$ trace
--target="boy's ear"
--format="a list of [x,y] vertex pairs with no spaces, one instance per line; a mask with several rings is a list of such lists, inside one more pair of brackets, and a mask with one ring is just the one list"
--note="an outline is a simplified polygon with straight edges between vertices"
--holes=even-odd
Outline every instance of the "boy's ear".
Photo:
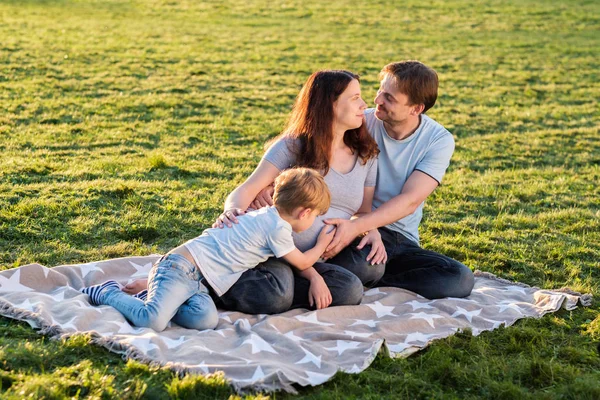
[[298,216],[299,219],[304,219],[308,217],[312,213],[312,209],[310,208],[303,208],[300,212]]

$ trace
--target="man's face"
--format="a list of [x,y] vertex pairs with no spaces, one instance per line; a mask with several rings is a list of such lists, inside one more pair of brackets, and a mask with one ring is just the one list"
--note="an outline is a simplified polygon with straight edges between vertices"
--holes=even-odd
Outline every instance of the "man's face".
[[408,96],[398,91],[392,77],[386,76],[381,82],[377,95],[374,101],[376,105],[376,109],[375,116],[379,119],[392,125],[405,122],[408,119],[419,115],[419,105],[410,105]]

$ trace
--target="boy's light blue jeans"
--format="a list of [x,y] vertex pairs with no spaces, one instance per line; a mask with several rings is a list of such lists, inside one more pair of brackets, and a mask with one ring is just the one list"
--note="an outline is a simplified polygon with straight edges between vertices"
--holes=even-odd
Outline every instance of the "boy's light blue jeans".
[[218,314],[215,304],[209,294],[209,290],[202,282],[204,278],[198,268],[184,257],[178,254],[168,254],[153,266],[148,277],[148,295],[145,302],[129,295],[118,289],[107,290],[102,299],[102,304],[110,305],[119,311],[134,325],[140,327],[149,327],[156,331],[163,331],[170,320],[183,327],[193,329],[214,329],[218,322]]

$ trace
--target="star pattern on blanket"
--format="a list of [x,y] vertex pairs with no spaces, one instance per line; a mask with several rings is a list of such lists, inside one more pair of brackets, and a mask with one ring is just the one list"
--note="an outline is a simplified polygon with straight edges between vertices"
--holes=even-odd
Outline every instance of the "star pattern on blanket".
[[300,348],[304,353],[305,355],[302,359],[295,363],[296,365],[300,364],[309,363],[313,363],[316,367],[320,369],[321,367],[321,361],[322,357],[321,355],[317,356],[316,356],[312,353],[304,348],[304,347],[300,346]]
[[361,372],[362,370],[355,364],[354,363],[350,369],[345,369],[344,372],[351,374],[355,374]]
[[307,376],[307,378],[310,384],[314,386],[315,385],[319,385],[327,381],[331,378],[331,374],[324,374],[315,372],[308,370],[304,371],[304,372]]
[[352,328],[352,326],[365,325],[372,328],[375,328],[376,326],[380,321],[372,320],[354,320],[357,321],[350,325]]
[[121,322],[117,321],[112,321],[112,323],[116,324],[119,328],[119,330],[115,333],[122,334],[136,334],[141,332],[145,329],[141,328],[136,328],[132,326],[132,325],[125,321]]
[[291,340],[295,342],[300,342],[304,340],[303,338],[298,336],[294,334],[293,330],[284,334],[284,336]]
[[139,349],[148,354],[150,351],[158,350],[160,347],[153,343],[152,336],[156,334],[152,333],[149,334],[148,333],[138,336],[124,338],[126,339],[123,341]]
[[202,362],[196,365],[195,366],[195,367],[200,369],[206,374],[210,373],[209,372],[209,369],[207,363],[206,365],[205,361],[202,361]]
[[414,347],[414,345],[410,344],[406,343],[388,344],[387,346],[389,350],[393,353],[400,353],[406,350],[406,349]]
[[388,294],[379,288],[372,288],[374,289],[370,289],[364,292],[364,296],[385,295]]
[[521,313],[521,309],[520,308],[516,303],[516,302],[509,300],[504,300],[500,302],[499,301],[500,306],[499,309],[499,313],[503,313],[504,312],[508,309]]
[[74,321],[78,318],[75,316],[68,321],[66,322],[60,322],[56,320],[55,320],[53,316],[51,316],[51,325],[56,326],[56,325],[60,326],[63,330],[66,329],[71,329],[77,332],[78,328],[75,324],[74,325]]
[[91,263],[83,264],[79,266],[82,276],[84,280],[88,274],[94,271],[98,271],[104,274],[104,272],[102,268],[98,267],[98,263],[93,262]]
[[315,312],[311,312],[306,315],[299,315],[295,316],[296,319],[302,322],[320,325],[323,326],[335,326],[333,325],[335,324],[322,322],[318,320],[317,313]]
[[407,344],[417,342],[424,344],[426,343],[432,338],[436,336],[436,334],[425,334],[421,332],[412,332],[414,333],[409,333],[406,337],[403,344]]
[[381,318],[384,316],[396,316],[398,315],[392,313],[392,312],[395,308],[395,306],[386,306],[377,301],[376,300],[374,304],[366,304],[366,306],[372,309],[376,313],[377,317],[377,318]]
[[252,333],[249,338],[244,341],[241,345],[247,344],[251,344],[251,353],[254,354],[264,351],[276,354],[279,354],[272,346],[259,336],[253,333]]
[[326,350],[333,351],[337,351],[338,355],[342,355],[345,351],[349,349],[354,349],[356,348],[361,344],[358,342],[343,340],[337,340],[336,342],[336,346],[334,347],[329,348],[325,348]]
[[[76,332],[88,332],[114,351],[120,351],[144,361],[204,374],[220,371],[239,389],[287,389],[295,385],[315,385],[327,381],[338,371],[357,373],[366,368],[384,344],[390,355],[405,356],[427,346],[434,340],[447,337],[459,330],[470,329],[474,335],[506,325],[510,326],[518,319],[528,316],[539,316],[562,307],[573,307],[581,298],[574,295],[520,286],[498,280],[476,277],[474,292],[466,299],[453,298],[429,300],[402,289],[389,288],[368,290],[360,306],[330,308],[314,311],[297,309],[280,315],[249,315],[238,312],[220,312],[217,330],[196,331],[172,324],[163,332],[131,326],[118,311],[109,306],[92,307],[76,289],[82,285],[80,278],[84,273],[87,279],[113,279],[122,282],[138,274],[134,279],[145,278],[157,257],[152,256],[91,263],[87,266],[63,266],[52,271],[44,270],[47,280],[43,280],[37,264],[0,272],[0,282],[20,290],[3,292],[0,285],[0,304],[15,315],[40,329],[52,326],[51,335],[70,335]],[[92,263],[103,271],[94,270]]]
[[416,300],[412,300],[412,301],[404,303],[405,305],[409,305],[412,307],[412,311],[415,311],[421,309],[435,309],[434,307],[430,305],[430,302],[421,302]]
[[31,303],[29,298],[27,298],[21,303],[14,304],[15,307],[29,311],[33,311],[35,310],[35,306],[40,303],[38,302]]
[[422,312],[418,312],[420,313],[410,313],[407,315],[411,315],[410,319],[421,319],[427,321],[431,328],[435,328],[433,320],[436,319],[445,318],[441,316],[436,314],[429,314]]
[[[70,300],[79,307],[86,310],[87,311],[92,311],[101,315],[103,314],[102,310],[97,307],[92,306],[87,302],[83,302],[82,300],[76,299]],[[82,296],[86,296],[88,295],[84,295]]]
[[134,262],[130,261],[130,265],[135,268],[136,272],[134,274],[130,276],[130,281],[147,278],[150,271],[153,265],[153,263],[152,262],[141,265]]
[[44,266],[40,266],[44,274],[44,277],[47,278],[48,278],[48,275],[50,271],[50,269]]
[[229,313],[219,313],[219,319],[221,319],[231,324],[232,323],[231,319],[229,315]]
[[20,283],[21,274],[21,270],[17,269],[9,279],[0,274],[0,292],[27,292],[35,290],[30,287],[24,285]]
[[265,375],[260,365],[255,370],[253,375],[251,378],[243,380],[241,380],[239,381],[246,382],[250,382],[252,383],[257,382],[261,380],[265,377]]
[[481,313],[482,309],[475,310],[469,311],[459,306],[456,307],[457,311],[450,315],[453,317],[464,316],[471,324],[473,316],[477,316]]
[[372,336],[373,333],[366,332],[362,333],[346,330],[345,331],[344,329],[343,334],[351,337],[352,338],[356,337],[365,338]]
[[168,349],[173,349],[178,347],[185,343],[185,336],[181,336],[177,339],[172,339],[167,337],[163,335],[164,336],[160,336],[160,340],[162,340],[166,345]]
[[65,298],[65,294],[66,290],[60,290],[55,293],[50,294],[50,295],[56,302],[63,301]]
[[528,294],[526,288],[514,285],[512,285],[501,289],[505,291],[518,292],[523,295],[527,295]]

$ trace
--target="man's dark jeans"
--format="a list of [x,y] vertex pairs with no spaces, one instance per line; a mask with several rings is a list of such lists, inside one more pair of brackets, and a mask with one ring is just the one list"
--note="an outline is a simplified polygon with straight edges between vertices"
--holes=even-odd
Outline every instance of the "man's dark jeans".
[[[216,304],[219,308],[253,314],[271,314],[284,312],[292,308],[310,308],[308,302],[309,281],[294,274],[290,265],[283,261],[275,258],[271,258],[255,267],[243,273],[239,280],[221,297],[213,296]],[[360,303],[363,293],[363,287],[359,279],[353,274],[340,266],[327,263],[317,263],[313,266],[322,276],[330,290],[332,297],[331,306],[344,305],[356,305]]]
[[358,238],[329,262],[343,266],[361,278],[362,282],[367,286],[383,287],[388,286],[406,289],[430,299],[434,299],[446,297],[466,297],[471,293],[474,283],[474,277],[472,271],[463,264],[451,258],[435,252],[423,249],[417,244],[398,232],[393,231],[387,228],[378,228],[388,255],[388,260],[384,270],[382,265],[372,266],[366,261],[366,257],[370,251],[370,246],[366,246],[361,250],[355,249],[360,240]]

